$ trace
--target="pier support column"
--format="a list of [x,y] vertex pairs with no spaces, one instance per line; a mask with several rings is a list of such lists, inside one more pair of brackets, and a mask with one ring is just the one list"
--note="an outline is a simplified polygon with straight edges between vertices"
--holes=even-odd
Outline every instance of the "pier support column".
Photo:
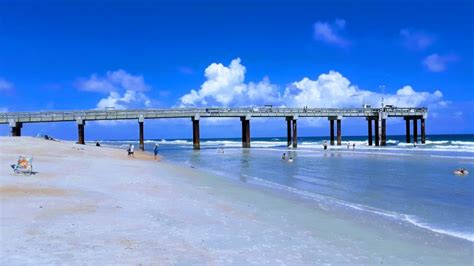
[[12,120],[8,122],[11,128],[11,136],[13,137],[17,137],[21,136],[21,134],[22,122],[16,122]]
[[289,147],[292,143],[292,133],[291,135],[292,129],[292,124],[291,126],[292,117],[286,117],[287,127],[287,147]]
[[426,139],[425,130],[425,119],[423,118],[421,118],[421,143],[424,144],[425,144]]
[[292,135],[293,141],[293,148],[296,148],[297,146],[297,118],[293,117],[292,122],[292,129],[293,137]]
[[371,146],[373,145],[373,141],[372,137],[373,139],[372,133],[373,135],[372,126],[372,118],[368,117],[367,116],[368,126],[368,145]]
[[141,114],[139,117],[138,124],[139,122],[139,146],[140,150],[144,151],[144,118]]
[[381,135],[381,146],[386,146],[386,119],[382,119],[381,122],[381,128],[382,126]]
[[418,125],[417,118],[414,118],[413,121],[413,141],[414,143],[418,143]]
[[341,119],[338,118],[337,121],[337,145],[340,146],[342,141],[341,130]]
[[406,122],[406,143],[410,143],[411,142],[410,127],[410,121],[409,117],[406,117],[404,118]]
[[84,119],[79,118],[76,120],[78,127],[78,139],[77,144],[81,144],[84,145],[85,143],[85,137],[84,133],[85,121]]
[[241,117],[242,127],[242,147],[245,148],[250,148],[250,116],[244,116],[246,117]]
[[375,129],[375,146],[379,146],[380,144],[379,126],[379,119],[377,118],[378,119],[374,119]]
[[193,132],[193,149],[198,150],[200,149],[200,130],[199,121],[200,117],[197,115],[193,117],[192,116]]
[[334,144],[334,119],[330,118],[329,117],[330,125],[330,145],[333,146]]

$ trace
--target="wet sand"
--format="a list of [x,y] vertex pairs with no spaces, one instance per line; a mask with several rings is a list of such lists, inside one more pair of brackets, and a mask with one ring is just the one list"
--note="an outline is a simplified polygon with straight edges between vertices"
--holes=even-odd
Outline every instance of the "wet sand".
[[[111,148],[79,145],[68,142],[55,142],[25,137],[17,138],[0,137],[0,264],[57,264],[61,263],[102,264],[282,264],[390,264],[469,265],[474,263],[472,242],[421,231],[405,230],[402,225],[389,225],[351,219],[323,210],[311,204],[193,169],[164,162],[154,161],[152,155],[136,152],[136,159],[128,158],[125,151]],[[15,162],[19,155],[33,156],[36,174],[31,176],[13,175],[9,165]]]

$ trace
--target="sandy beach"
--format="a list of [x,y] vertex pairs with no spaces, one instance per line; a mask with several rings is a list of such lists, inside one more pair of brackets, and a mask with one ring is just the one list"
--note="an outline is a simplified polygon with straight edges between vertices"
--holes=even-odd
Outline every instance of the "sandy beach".
[[[125,151],[111,148],[79,145],[69,142],[57,142],[25,137],[0,137],[0,146],[0,264],[57,264],[61,263],[102,264],[286,264],[379,264],[400,265],[404,264],[459,265],[473,263],[472,242],[430,232],[408,230],[400,224],[387,228],[369,220],[358,221],[328,212],[309,203],[188,167],[153,160],[152,155],[137,152],[134,159],[128,158]],[[9,167],[20,155],[33,156],[36,175],[14,175]]]

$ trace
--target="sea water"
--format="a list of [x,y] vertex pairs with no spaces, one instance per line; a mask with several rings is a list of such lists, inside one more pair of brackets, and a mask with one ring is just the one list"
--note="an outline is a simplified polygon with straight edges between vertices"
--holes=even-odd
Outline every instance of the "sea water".
[[[345,137],[341,146],[329,146],[328,150],[322,149],[325,138],[307,137],[298,138],[298,148],[287,147],[286,138],[254,138],[251,143],[252,149],[241,149],[241,139],[201,139],[201,151],[192,150],[192,140],[146,140],[145,145],[146,151],[152,151],[154,144],[159,144],[159,153],[167,160],[214,172],[223,176],[281,191],[318,203],[323,208],[330,208],[335,205],[352,210],[360,214],[369,213],[377,215],[384,219],[397,220],[424,229],[474,242],[474,135],[436,135],[427,137],[426,144],[406,144],[404,136],[389,136],[386,147],[368,146],[366,137]],[[132,142],[138,147],[137,140],[127,141],[102,141],[103,144],[125,147]],[[472,174],[463,177],[454,175],[453,171],[458,168],[468,168]],[[282,153],[286,153],[286,160],[282,159]],[[293,162],[288,161],[289,156],[293,158]]]

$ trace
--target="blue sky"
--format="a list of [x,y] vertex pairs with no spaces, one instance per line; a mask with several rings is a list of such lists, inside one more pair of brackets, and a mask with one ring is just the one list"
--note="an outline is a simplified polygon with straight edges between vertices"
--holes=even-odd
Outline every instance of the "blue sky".
[[[178,106],[254,106],[269,103],[288,106],[333,107],[359,106],[363,103],[379,104],[382,93],[387,101],[400,105],[416,105],[430,107],[430,116],[427,122],[428,133],[473,133],[474,73],[473,1],[187,1],[0,1],[0,110],[5,111],[18,111],[90,109],[112,106],[119,108],[162,108]],[[86,125],[86,139],[136,138],[136,122],[110,124],[91,122]],[[174,121],[147,121],[146,138],[191,138],[190,122],[186,120]],[[202,121],[202,137],[240,137],[240,122],[236,121]],[[25,125],[22,132],[33,135],[40,132],[63,138],[75,139],[76,131],[74,123]],[[282,136],[285,132],[285,121],[255,121],[252,127],[252,136]],[[301,121],[299,133],[304,136],[328,135],[327,121]],[[356,119],[343,121],[343,133],[349,135],[363,135],[366,131],[365,121]],[[388,121],[388,134],[403,134],[403,120],[393,119]],[[8,126],[2,125],[0,134],[8,135]]]

